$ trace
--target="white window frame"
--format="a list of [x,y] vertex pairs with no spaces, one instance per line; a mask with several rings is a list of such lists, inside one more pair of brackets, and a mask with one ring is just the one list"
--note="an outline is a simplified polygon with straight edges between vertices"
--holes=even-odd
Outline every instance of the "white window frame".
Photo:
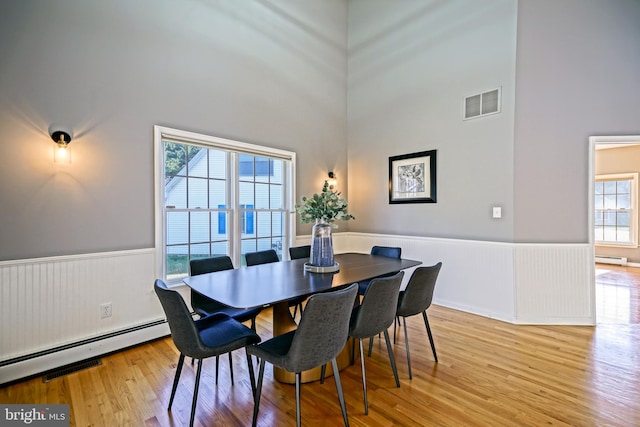
[[[596,246],[611,247],[638,248],[638,178],[639,174],[634,172],[629,173],[609,174],[596,175],[594,182],[612,180],[631,180],[631,186],[630,193],[632,214],[630,218],[630,232],[631,242],[627,243],[596,240],[594,235],[594,241]],[[592,233],[595,231],[595,224],[594,224]],[[593,212],[595,216],[595,206]]]
[[[285,227],[288,233],[288,238],[282,251],[283,254],[288,253],[288,247],[292,245],[296,232],[295,212],[293,206],[295,191],[295,181],[296,153],[288,151],[202,134],[155,125],[154,130],[154,144],[155,222],[156,277],[161,278],[171,285],[182,286],[182,280],[176,281],[166,280],[166,262],[165,189],[165,178],[164,140],[168,139],[178,142],[199,145],[206,148],[219,149],[232,152],[281,159],[287,161],[289,167],[285,168],[284,173],[285,189],[284,204],[289,215],[284,215]],[[241,244],[234,245],[235,237],[230,239],[230,255],[235,266],[241,266]],[[240,209],[234,209],[234,214],[230,219],[229,229],[234,230],[234,235],[240,233]],[[229,192],[231,205],[235,205],[238,192],[238,182],[235,178],[235,188]],[[235,165],[231,165],[231,174],[236,175]]]

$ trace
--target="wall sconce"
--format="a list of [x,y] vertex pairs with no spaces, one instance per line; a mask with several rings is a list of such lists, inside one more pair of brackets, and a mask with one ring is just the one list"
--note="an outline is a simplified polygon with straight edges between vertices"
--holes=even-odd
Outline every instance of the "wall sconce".
[[335,173],[333,171],[329,171],[328,174],[329,179],[327,180],[329,185],[330,186],[334,186],[334,188],[337,184],[337,181]]
[[68,145],[72,139],[72,133],[71,131],[60,126],[51,125],[49,129],[49,133],[54,143],[54,163],[71,163],[71,152]]

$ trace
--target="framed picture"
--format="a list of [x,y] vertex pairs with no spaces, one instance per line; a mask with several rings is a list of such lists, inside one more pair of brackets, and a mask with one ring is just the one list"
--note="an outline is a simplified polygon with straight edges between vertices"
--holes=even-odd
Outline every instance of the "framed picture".
[[406,203],[436,203],[436,150],[432,150],[391,157],[389,159],[389,204]]

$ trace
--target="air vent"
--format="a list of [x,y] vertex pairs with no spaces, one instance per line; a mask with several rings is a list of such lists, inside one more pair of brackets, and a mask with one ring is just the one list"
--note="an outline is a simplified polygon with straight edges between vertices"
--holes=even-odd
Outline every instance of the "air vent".
[[100,359],[92,359],[67,366],[51,372],[44,376],[42,378],[45,383],[57,378],[65,376],[78,371],[97,366],[99,366],[102,364]]
[[498,113],[500,112],[501,104],[501,91],[499,87],[498,89],[487,91],[480,94],[472,95],[465,98],[464,107],[464,120],[480,117],[487,115]]

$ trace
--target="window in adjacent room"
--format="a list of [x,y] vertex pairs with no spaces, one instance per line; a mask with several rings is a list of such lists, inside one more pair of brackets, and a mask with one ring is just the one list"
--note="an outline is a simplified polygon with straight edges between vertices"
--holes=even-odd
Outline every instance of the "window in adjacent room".
[[156,217],[156,244],[158,252],[158,273],[169,283],[180,283],[188,274],[189,259],[229,254],[237,268],[244,262],[243,253],[274,248],[280,256],[286,251],[293,235],[292,206],[292,179],[295,160],[295,153],[240,142],[161,127],[155,127],[155,138],[157,188]]
[[606,245],[637,246],[637,187],[638,173],[632,173],[628,174],[602,175],[596,176],[595,185],[595,213],[594,230],[596,244]]

